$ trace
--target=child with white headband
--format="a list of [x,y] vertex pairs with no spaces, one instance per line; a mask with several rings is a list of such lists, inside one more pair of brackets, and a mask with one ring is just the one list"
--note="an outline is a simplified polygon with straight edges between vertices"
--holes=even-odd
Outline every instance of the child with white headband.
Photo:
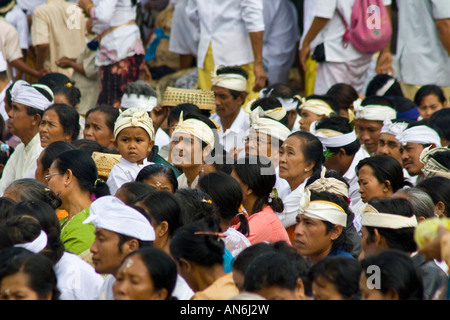
[[108,178],[107,183],[113,196],[116,192],[124,183],[134,181],[137,175],[142,168],[153,163],[148,161],[147,159],[154,145],[154,130],[152,120],[146,111],[140,108],[129,108],[120,114],[115,123],[114,134],[114,144],[121,155],[121,161],[113,167]]

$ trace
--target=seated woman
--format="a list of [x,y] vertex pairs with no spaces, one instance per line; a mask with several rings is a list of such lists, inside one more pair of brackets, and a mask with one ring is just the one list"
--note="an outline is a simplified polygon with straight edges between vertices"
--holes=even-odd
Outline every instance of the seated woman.
[[42,148],[44,148],[54,141],[64,141],[71,142],[77,139],[80,131],[79,118],[78,112],[73,108],[64,104],[53,104],[44,111],[39,127],[39,134]]
[[360,186],[359,191],[361,195],[361,200],[365,203],[376,197],[381,199],[390,197],[398,190],[406,186],[413,186],[405,178],[403,174],[403,169],[400,163],[393,157],[384,155],[375,155],[361,160],[356,167],[356,171],[358,176],[358,181]]
[[111,150],[116,150],[114,143],[114,124],[120,113],[119,109],[113,107],[108,105],[102,105],[93,108],[89,110],[86,114],[85,126],[83,131],[83,135],[84,139],[92,140],[97,141],[100,145],[105,147]]
[[154,164],[143,167],[140,171],[136,177],[136,182],[142,182],[154,187],[159,191],[167,191],[171,193],[175,193],[178,188],[178,182],[174,170],[161,164]]
[[[291,242],[286,230],[277,214],[283,212],[284,207],[283,202],[274,189],[276,178],[275,169],[269,159],[264,157],[246,157],[243,162],[239,159],[233,167],[231,175],[241,186],[243,195],[242,204],[248,215],[249,233],[247,237],[252,245],[262,241],[275,242],[283,240],[290,244]],[[237,224],[236,228],[240,227]]]

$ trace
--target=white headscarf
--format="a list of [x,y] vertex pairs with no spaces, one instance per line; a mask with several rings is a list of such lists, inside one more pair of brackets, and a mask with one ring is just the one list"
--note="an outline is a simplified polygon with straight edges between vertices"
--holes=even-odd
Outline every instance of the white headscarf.
[[349,197],[348,186],[344,182],[332,177],[325,177],[326,171],[327,171],[325,167],[323,167],[321,173],[320,178],[316,180],[306,187],[307,189],[312,190],[319,192],[328,192],[339,195],[339,196],[343,196],[347,198]]
[[300,110],[304,110],[309,111],[317,115],[322,116],[322,115],[329,116],[334,112],[335,112],[328,103],[320,99],[309,99],[302,98],[301,103],[298,108]]
[[[274,109],[263,110],[260,106],[255,106],[254,110],[258,108],[262,110],[266,116],[276,120],[280,120],[284,118],[286,116],[287,112],[283,107],[274,108]],[[255,101],[259,100],[258,99],[254,99],[250,101],[249,101],[244,108],[244,111],[250,114],[251,114],[253,110],[251,109]]]
[[425,178],[436,176],[441,176],[450,179],[450,169],[444,166],[432,157],[435,153],[444,152],[450,152],[450,149],[446,147],[440,147],[432,148],[432,145],[423,150],[420,156],[420,160],[424,165],[422,171],[424,174]]
[[235,73],[227,73],[218,75],[216,71],[224,67],[223,65],[216,66],[216,68],[212,76],[212,82],[214,86],[221,87],[240,92],[245,92],[247,87],[247,79],[243,76],[239,74]]
[[396,110],[388,106],[371,104],[364,106],[361,105],[362,99],[359,98],[353,102],[353,106],[355,111],[355,119],[362,119],[374,121],[383,121],[387,118],[391,120],[395,119],[397,115]]
[[252,111],[250,115],[250,129],[265,134],[269,135],[272,137],[276,138],[281,141],[285,141],[291,132],[287,127],[278,121],[270,118],[263,118],[266,116],[266,112],[260,107],[258,107]]
[[103,196],[94,201],[90,206],[89,217],[84,220],[83,224],[91,223],[97,228],[104,229],[131,237],[144,241],[155,241],[155,233],[154,229],[147,218],[141,213],[135,209],[127,205],[115,196]]
[[414,214],[410,217],[408,217],[390,213],[381,213],[375,208],[371,205],[366,203],[360,207],[361,217],[361,225],[364,226],[384,228],[392,229],[396,229],[412,227],[417,227],[417,219]]
[[318,200],[310,201],[310,190],[306,188],[301,198],[299,207],[298,214],[306,216],[312,218],[330,222],[331,223],[336,225],[340,225],[344,227],[347,225],[347,215],[343,208],[335,203],[328,201],[322,200]]
[[318,138],[322,143],[325,147],[336,148],[345,146],[357,140],[357,136],[356,135],[355,130],[345,134],[331,129],[324,129],[326,128],[316,130],[317,121],[314,121],[310,127],[310,132]]
[[144,129],[148,134],[151,140],[153,140],[155,135],[154,130],[153,123],[151,118],[145,110],[138,108],[131,108],[127,109],[120,114],[115,123],[114,132],[114,138],[116,139],[120,131],[126,128],[131,127],[139,127]]
[[404,130],[396,136],[396,140],[397,139],[401,145],[405,145],[409,142],[417,143],[422,144],[433,144],[437,147],[441,147],[441,140],[439,134],[435,130],[428,126],[424,125],[419,125]]
[[[285,98],[273,96],[275,97],[279,100],[283,108],[288,112],[292,110],[295,110],[299,105],[301,97],[299,96],[295,96],[291,98]],[[272,89],[268,91],[268,88],[265,88],[260,91],[260,97],[262,98],[271,96],[273,89]]]
[[41,252],[47,245],[48,241],[48,237],[46,233],[42,230],[41,231],[38,237],[36,237],[33,241],[26,243],[19,244],[15,244],[14,247],[21,247],[26,249],[32,252],[37,253]]
[[386,133],[391,134],[395,136],[399,135],[402,132],[407,128],[408,124],[407,122],[398,122],[394,123],[387,117],[386,117],[383,123],[383,126],[380,133]]
[[200,120],[192,118],[185,120],[183,118],[183,112],[180,113],[179,121],[174,130],[172,136],[178,133],[183,133],[195,136],[196,137],[210,146],[214,147],[215,143],[215,138],[214,134],[213,129],[208,126],[207,124]]
[[11,91],[11,97],[13,102],[16,102],[24,105],[30,107],[40,110],[45,111],[49,106],[53,104],[53,98],[51,102],[41,93],[32,86],[41,87],[45,89],[52,95],[51,90],[46,86],[41,84],[39,85],[31,85],[27,82],[23,80],[17,80],[13,85]]
[[123,94],[121,101],[121,106],[124,108],[139,108],[149,112],[157,105],[157,98],[153,96],[149,96],[139,95],[138,95],[134,93],[130,94]]

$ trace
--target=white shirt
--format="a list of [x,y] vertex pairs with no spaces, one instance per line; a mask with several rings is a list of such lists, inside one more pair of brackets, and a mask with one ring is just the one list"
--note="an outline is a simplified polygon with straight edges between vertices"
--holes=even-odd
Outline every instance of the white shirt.
[[197,63],[199,68],[203,68],[204,59],[209,45],[211,44],[214,61],[215,65],[224,65],[228,66],[249,64],[254,61],[254,58],[249,33],[252,32],[264,31],[263,3],[262,0],[187,0],[186,11],[189,18],[200,30],[200,34]]
[[227,236],[224,239],[225,247],[231,254],[235,259],[239,254],[241,252],[246,248],[250,246],[251,246],[251,244],[247,237],[239,231],[231,227],[230,227],[223,233]]
[[289,0],[263,0],[264,6],[263,10],[265,27],[263,39],[263,58],[267,64],[268,70],[268,81],[273,84],[283,82],[287,82],[289,75],[289,68],[293,65],[297,50],[297,42],[300,38],[298,25],[297,12],[293,3]]
[[0,90],[0,114],[5,122],[6,124],[6,120],[10,118],[9,117],[5,109],[5,105],[4,100],[6,93],[6,91],[8,88],[12,83],[12,81],[9,81],[9,82],[1,92]]
[[[345,27],[337,10],[341,12],[349,27],[350,25],[353,3],[354,5],[355,0],[314,0],[313,17],[318,17],[330,19],[325,26],[311,43],[311,52],[313,52],[316,46],[324,42],[326,61],[329,62],[347,62],[355,60],[367,55],[371,56],[371,54],[364,54],[355,49],[350,42],[345,49],[342,44],[342,37],[345,32]],[[383,2],[386,6],[391,4],[391,0],[383,0]]]
[[3,194],[6,188],[15,180],[23,178],[30,172],[34,172],[37,166],[36,162],[41,153],[43,149],[40,142],[39,133],[36,134],[29,143],[25,146],[23,142],[19,143],[5,166],[2,177],[0,180],[0,194]]
[[173,0],[174,11],[173,14],[169,43],[169,50],[172,52],[183,55],[190,55],[197,56],[198,45],[199,41],[199,31],[196,25],[191,22],[188,17],[185,10],[187,2],[187,0]]
[[275,187],[277,189],[278,197],[282,199],[284,198],[291,192],[290,187],[287,181],[279,176],[279,168],[278,165],[275,169],[276,178]]
[[397,4],[399,9],[398,22],[399,26],[398,31],[397,53],[399,64],[400,81],[407,84],[424,85],[431,83],[440,86],[450,86],[450,56],[444,48],[438,34],[434,19],[450,19],[450,4],[448,0],[433,0],[425,1],[403,0],[397,0]]
[[105,279],[99,274],[95,270],[91,265],[76,255],[65,251],[60,260],[55,264],[54,268],[56,275],[58,288],[61,293],[60,300],[92,300],[96,298],[96,294],[100,289]]
[[13,9],[7,13],[5,17],[6,21],[15,27],[18,32],[19,36],[19,40],[21,49],[28,49],[31,39],[30,39],[28,23],[27,16],[18,5],[15,5]]
[[26,10],[28,15],[32,13],[33,13],[34,9],[38,6],[45,3],[47,1],[45,0],[17,0],[17,3],[18,5],[21,9]]
[[308,180],[308,177],[304,182],[299,185],[296,189],[290,192],[283,198],[281,198],[283,202],[284,208],[283,212],[278,215],[285,228],[291,227],[292,225],[296,224],[296,219],[300,202],[301,197],[304,192],[305,186]]
[[106,182],[110,190],[111,195],[115,195],[118,189],[125,183],[135,181],[136,178],[140,170],[144,168],[145,166],[153,164],[153,162],[150,162],[146,159],[143,160],[143,164],[138,165],[138,164],[134,162],[130,162],[122,157],[120,163],[114,165],[110,172],[109,176]]
[[116,279],[112,274],[110,274],[106,276],[100,289],[97,291],[96,300],[114,300],[113,287],[113,285]]
[[216,122],[220,127],[220,131],[218,134],[220,142],[227,153],[235,147],[239,149],[244,147],[244,139],[248,134],[250,126],[250,121],[249,114],[245,112],[242,107],[236,118],[230,127],[224,133],[222,124],[219,116],[215,113],[209,117]]
[[175,287],[172,293],[172,296],[177,298],[179,300],[190,300],[190,299],[194,294],[193,290],[191,289],[183,277],[178,274]]
[[178,184],[178,189],[195,189],[198,183],[199,178],[198,174],[196,177],[189,186],[186,175],[183,173],[177,178]]

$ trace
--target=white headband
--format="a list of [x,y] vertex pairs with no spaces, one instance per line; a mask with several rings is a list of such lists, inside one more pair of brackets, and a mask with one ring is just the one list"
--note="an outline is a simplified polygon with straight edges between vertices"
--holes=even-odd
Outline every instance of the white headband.
[[298,214],[306,216],[312,218],[330,222],[331,223],[336,225],[340,225],[344,227],[347,225],[347,215],[344,210],[340,206],[335,203],[328,201],[322,200],[318,200],[310,201],[310,190],[306,188],[300,201],[300,205],[298,210]]
[[39,236],[32,241],[27,243],[15,244],[14,247],[19,247],[24,248],[32,252],[37,253],[41,252],[47,245],[48,241],[48,238],[46,233],[42,230],[41,231],[39,235]]
[[359,98],[353,102],[353,106],[355,111],[355,119],[364,119],[374,121],[383,121],[387,118],[391,120],[395,119],[397,115],[396,110],[388,106],[380,105],[371,105],[361,106],[362,100]]
[[[297,108],[300,102],[298,101],[300,100],[295,97],[291,98],[286,98],[276,97],[280,102],[283,108],[288,112]],[[260,91],[260,97],[262,98],[271,96],[273,89],[267,92],[267,88],[265,88]]]
[[318,99],[311,99],[307,100],[303,97],[301,101],[303,103],[299,106],[299,110],[304,110],[309,111],[317,115],[321,116],[323,115],[328,116],[332,113],[335,112],[325,101]]
[[[265,114],[265,116],[269,117],[276,120],[280,120],[284,118],[288,112],[282,107],[272,109],[264,110],[259,106],[256,106],[254,109],[260,108]],[[244,109],[244,111],[250,114],[251,114],[253,110],[251,108],[254,103],[257,99],[253,99],[247,103]]]
[[[27,82],[23,80],[17,80],[13,85],[11,91],[11,95],[12,101],[22,104],[29,107],[44,111],[51,105],[52,105],[54,100],[50,101],[42,94],[31,85]],[[39,85],[39,87],[44,87],[44,85]]]
[[122,97],[121,102],[121,106],[124,108],[134,108],[134,107],[138,108],[143,109],[149,112],[157,105],[157,98],[153,96],[150,96],[138,95],[134,93],[132,94],[124,94]]
[[325,177],[326,172],[326,168],[323,166],[321,173],[320,178],[316,180],[306,187],[307,189],[312,190],[319,192],[328,192],[349,198],[348,187],[344,182],[332,177]]
[[385,94],[392,86],[396,81],[396,79],[395,78],[391,78],[378,90],[377,91],[375,95],[378,96],[384,96]]
[[432,128],[425,125],[419,125],[406,129],[396,136],[396,139],[399,141],[400,145],[405,145],[409,142],[417,143],[422,144],[433,144],[437,147],[441,147],[441,140],[439,134]]
[[383,123],[383,126],[380,133],[384,133],[391,134],[395,136],[399,135],[402,132],[407,128],[408,124],[407,122],[401,122],[393,123],[387,116]]
[[183,112],[181,112],[178,123],[175,128],[172,135],[173,137],[177,133],[184,133],[192,135],[198,138],[202,141],[211,146],[214,147],[215,143],[215,139],[213,129],[208,126],[207,124],[200,120],[191,118],[191,119],[183,120]]
[[155,241],[155,233],[153,228],[148,219],[143,214],[122,202],[121,200],[114,196],[103,196],[94,201],[91,205],[89,211],[89,217],[84,220],[82,224],[92,223],[97,228],[104,229],[131,237],[144,241]]
[[375,208],[371,205],[366,203],[360,207],[361,217],[361,225],[363,226],[393,229],[397,229],[413,227],[417,227],[417,220],[414,214],[410,217],[407,217],[395,214],[389,213],[381,213]]
[[215,70],[212,76],[212,85],[217,86],[240,92],[245,92],[247,87],[247,79],[243,76],[239,74],[233,73],[226,73],[218,75],[217,74],[217,70],[223,67],[222,65],[219,65]]
[[145,110],[138,108],[131,108],[127,109],[120,114],[115,123],[114,132],[114,138],[116,139],[119,133],[124,129],[130,127],[139,127],[144,129],[148,133],[150,140],[154,140],[154,130],[153,123],[151,118]]
[[349,133],[344,134],[340,132],[330,129],[324,129],[326,128],[316,130],[317,121],[314,121],[310,127],[310,132],[318,138],[322,143],[325,147],[329,147],[333,148],[345,146],[357,140],[356,134],[354,130]]
[[276,138],[281,141],[285,141],[291,132],[287,127],[278,121],[270,118],[263,118],[267,113],[260,107],[258,107],[252,111],[250,115],[250,129],[269,135]]

